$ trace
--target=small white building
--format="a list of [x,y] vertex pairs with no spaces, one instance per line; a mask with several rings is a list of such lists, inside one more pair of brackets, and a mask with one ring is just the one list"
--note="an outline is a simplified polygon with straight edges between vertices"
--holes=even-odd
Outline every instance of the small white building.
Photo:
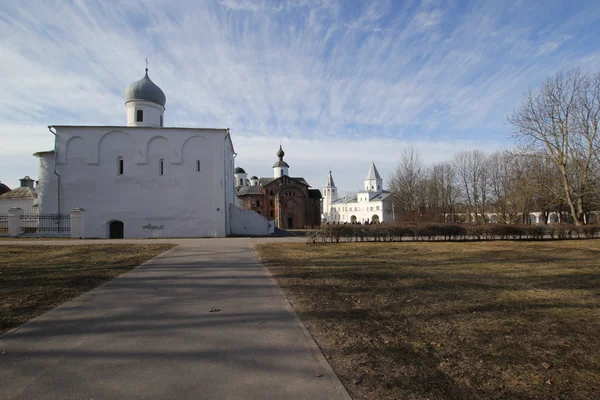
[[34,180],[27,176],[26,176],[20,180],[20,187],[6,191],[3,190],[4,193],[0,194],[0,214],[6,214],[10,208],[20,208],[24,214],[34,214],[38,212],[38,195],[34,185]]
[[364,190],[359,192],[354,196],[339,198],[330,170],[329,172],[326,184],[323,190],[322,211],[322,223],[378,223],[380,222],[389,223],[393,221],[393,215],[391,205],[391,193],[387,191],[383,190],[383,181],[373,162],[364,181]]
[[147,68],[144,77],[128,86],[125,92],[126,124],[111,126],[86,126],[56,125],[48,127],[55,138],[55,150],[35,153],[40,160],[38,193],[40,213],[65,213],[74,208],[84,209],[84,237],[115,238],[174,237],[224,237],[230,233],[230,207],[236,200],[233,178],[234,162],[234,149],[228,129],[164,127],[166,98],[162,90],[150,80]]

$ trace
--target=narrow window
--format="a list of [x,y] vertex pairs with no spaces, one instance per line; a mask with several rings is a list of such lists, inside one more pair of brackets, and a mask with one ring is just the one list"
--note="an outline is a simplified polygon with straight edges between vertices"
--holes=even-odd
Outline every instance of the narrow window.
[[196,163],[196,171],[198,172],[202,171],[201,170],[200,160],[197,160]]
[[243,178],[240,178],[240,186],[243,186],[243,182],[244,182]]
[[143,110],[137,110],[136,115],[136,122],[143,122]]
[[258,199],[256,202],[256,206],[259,207],[260,207],[260,202]]
[[162,128],[163,124],[163,115],[160,115],[160,125]]
[[118,160],[118,175],[123,175],[124,173],[124,161],[122,157],[119,157]]
[[165,160],[161,159],[159,161],[159,175],[161,175],[161,177],[164,173],[164,161]]
[[285,175],[283,173],[283,171],[285,170],[281,169],[281,176]]
[[273,217],[274,216],[274,212],[272,209],[270,212],[270,217]]

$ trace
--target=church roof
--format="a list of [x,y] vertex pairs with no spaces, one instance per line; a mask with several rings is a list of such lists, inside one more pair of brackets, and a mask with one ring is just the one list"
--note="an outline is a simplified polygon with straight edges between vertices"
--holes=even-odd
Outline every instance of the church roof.
[[125,98],[126,102],[133,100],[142,100],[152,102],[160,105],[164,107],[166,103],[166,97],[163,91],[149,78],[147,69],[143,78],[129,85],[125,91]]
[[320,190],[318,189],[309,189],[309,198],[322,198],[322,195]]
[[[280,178],[260,178],[259,181],[260,186],[264,186],[267,185]],[[300,183],[310,187],[310,185],[306,182],[304,178],[298,177],[291,177],[289,178],[297,181]]]
[[[390,197],[391,193],[387,191],[383,191],[380,193],[378,193],[374,196],[367,202],[362,202],[360,203],[378,202],[383,201]],[[340,198],[332,202],[332,204],[358,203],[358,199],[356,195],[349,197]],[[367,192],[358,192],[361,193],[369,193]]]
[[244,169],[240,167],[236,167],[234,170],[235,175],[236,174],[241,173],[246,173]]
[[329,170],[328,179],[327,177],[326,187],[335,187],[335,184],[333,179],[331,170]]
[[273,168],[281,167],[285,167],[289,168],[289,165],[284,161],[282,160],[278,160],[273,166]]
[[365,179],[366,180],[371,180],[382,179],[374,163],[373,162],[368,173]]

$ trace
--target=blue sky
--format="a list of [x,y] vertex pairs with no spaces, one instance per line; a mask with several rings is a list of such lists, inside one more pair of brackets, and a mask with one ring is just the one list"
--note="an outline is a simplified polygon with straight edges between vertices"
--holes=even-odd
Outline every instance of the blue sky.
[[47,124],[121,125],[125,123],[124,87],[143,76],[144,58],[150,58],[150,76],[167,95],[165,123],[170,126],[231,128],[238,163],[251,175],[270,176],[280,142],[283,146],[292,176],[304,176],[313,187],[323,187],[329,166],[341,193],[359,190],[372,160],[387,180],[405,147],[413,145],[427,163],[449,159],[459,150],[476,148],[491,151],[512,145],[506,117],[519,103],[524,93],[563,67],[579,66],[588,70],[600,70],[600,9],[594,1],[342,1],[145,1],[130,0],[116,1],[4,1],[0,13],[0,180],[14,187],[23,175],[37,176],[37,160],[31,154],[54,146]]

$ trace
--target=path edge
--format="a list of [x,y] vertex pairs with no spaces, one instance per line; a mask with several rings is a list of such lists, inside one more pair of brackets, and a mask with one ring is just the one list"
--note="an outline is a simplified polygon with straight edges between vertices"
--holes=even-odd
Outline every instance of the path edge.
[[340,398],[344,400],[353,400],[346,388],[337,375],[329,363],[314,339],[297,314],[294,308],[285,294],[283,290],[279,285],[270,270],[266,266],[256,250],[255,244],[250,243],[250,247],[255,253],[260,262],[260,264],[266,272],[269,278],[280,291],[284,300],[284,305],[287,312],[291,314],[295,321],[301,329],[305,338],[305,343],[312,355],[322,367],[340,395]]

